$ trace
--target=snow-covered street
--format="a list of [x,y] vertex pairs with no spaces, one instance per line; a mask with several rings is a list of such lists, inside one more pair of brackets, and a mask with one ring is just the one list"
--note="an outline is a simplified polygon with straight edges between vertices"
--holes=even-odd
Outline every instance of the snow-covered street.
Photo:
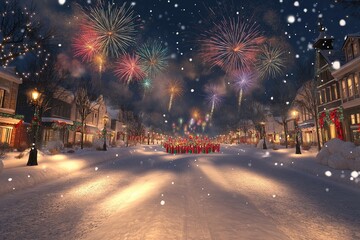
[[[0,239],[159,239],[288,239],[359,239],[360,213],[359,201],[360,197],[360,183],[348,180],[349,173],[338,171],[316,164],[311,158],[314,154],[306,153],[298,157],[288,153],[294,149],[267,150],[257,149],[252,146],[222,146],[222,153],[216,154],[171,155],[164,153],[160,147],[144,145],[127,149],[133,153],[115,157],[100,164],[70,173],[60,178],[0,196]],[[324,172],[330,170],[333,177],[326,177]],[[341,175],[347,175],[343,180],[336,178]],[[2,174],[6,174],[6,165]]]

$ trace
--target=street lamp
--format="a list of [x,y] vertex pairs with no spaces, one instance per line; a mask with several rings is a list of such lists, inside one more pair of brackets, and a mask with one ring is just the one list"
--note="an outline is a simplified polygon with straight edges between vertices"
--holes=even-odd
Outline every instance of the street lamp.
[[294,153],[298,154],[301,154],[299,139],[299,132],[297,120],[298,120],[298,113],[295,109],[293,112],[294,120],[295,135],[296,145],[296,152]]
[[103,121],[104,125],[103,132],[104,141],[103,146],[103,151],[107,151],[106,142],[106,135],[107,133],[106,126],[108,119],[108,117],[106,113],[105,114],[103,117]]
[[31,166],[38,165],[37,160],[36,138],[37,136],[38,131],[38,127],[40,123],[39,116],[38,117],[39,112],[38,105],[38,101],[40,94],[37,90],[36,88],[32,91],[31,96],[31,102],[35,107],[34,116],[33,114],[32,124],[34,128],[33,131],[33,140],[29,156],[27,164],[27,166]]
[[261,122],[260,124],[262,125],[263,133],[263,149],[267,149],[266,143],[266,139],[265,134],[266,136],[265,129],[265,122]]

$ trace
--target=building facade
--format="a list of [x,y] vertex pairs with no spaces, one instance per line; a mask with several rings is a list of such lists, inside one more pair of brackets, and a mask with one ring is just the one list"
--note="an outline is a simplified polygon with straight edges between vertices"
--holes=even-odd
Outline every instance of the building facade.
[[335,70],[332,64],[342,58],[333,49],[333,38],[325,34],[325,28],[320,25],[320,33],[314,44],[314,48],[316,49],[315,78],[317,88],[318,110],[319,125],[321,130],[321,142],[323,143],[331,139],[336,138],[343,139],[344,137],[343,125],[340,117],[342,109],[341,105],[342,105],[339,82],[333,77],[332,72]]
[[359,86],[360,70],[360,34],[350,34],[352,35],[347,35],[342,49],[343,53],[345,56],[345,61],[343,65],[338,69],[333,72],[333,75],[336,79],[341,88],[340,94],[342,102],[343,111],[341,116],[344,127],[344,140],[349,141],[355,142],[356,144],[360,144],[360,133],[359,129],[360,123],[360,90]]
[[[50,142],[61,141],[65,146],[79,145],[81,140],[81,118],[75,102],[75,97],[72,92],[59,88],[54,94],[51,104],[51,109],[45,113],[41,120],[42,121],[41,128],[41,140],[43,146],[46,147]],[[106,130],[105,134],[107,144],[113,143],[116,136],[115,131],[111,127],[111,115],[109,119],[105,102],[101,95],[97,100],[92,103],[93,107],[91,113],[85,118],[84,137],[84,141],[85,145],[94,143],[97,140],[104,138],[104,127]],[[104,116],[108,118],[106,122]]]
[[28,144],[28,141],[26,131],[22,120],[24,116],[16,115],[16,106],[19,86],[22,82],[15,74],[14,70],[10,68],[6,69],[1,69],[0,72],[0,143],[5,143],[12,147],[17,147]]

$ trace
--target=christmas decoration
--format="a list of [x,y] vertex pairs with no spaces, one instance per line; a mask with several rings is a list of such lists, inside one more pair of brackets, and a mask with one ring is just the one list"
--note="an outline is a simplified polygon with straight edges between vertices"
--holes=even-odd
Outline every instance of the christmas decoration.
[[342,139],[343,139],[343,132],[341,124],[344,118],[343,114],[343,110],[342,107],[339,107],[339,108],[331,110],[332,111],[327,110],[320,113],[318,119],[320,127],[320,128],[324,128],[324,125],[327,124],[327,125],[334,124],[336,128],[337,138]]

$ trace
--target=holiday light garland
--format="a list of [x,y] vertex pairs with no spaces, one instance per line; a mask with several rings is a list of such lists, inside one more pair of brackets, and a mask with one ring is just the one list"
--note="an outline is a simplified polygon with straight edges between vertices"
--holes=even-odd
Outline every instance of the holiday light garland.
[[21,120],[25,117],[22,115],[11,114],[5,113],[0,113],[0,117],[12,118]]

